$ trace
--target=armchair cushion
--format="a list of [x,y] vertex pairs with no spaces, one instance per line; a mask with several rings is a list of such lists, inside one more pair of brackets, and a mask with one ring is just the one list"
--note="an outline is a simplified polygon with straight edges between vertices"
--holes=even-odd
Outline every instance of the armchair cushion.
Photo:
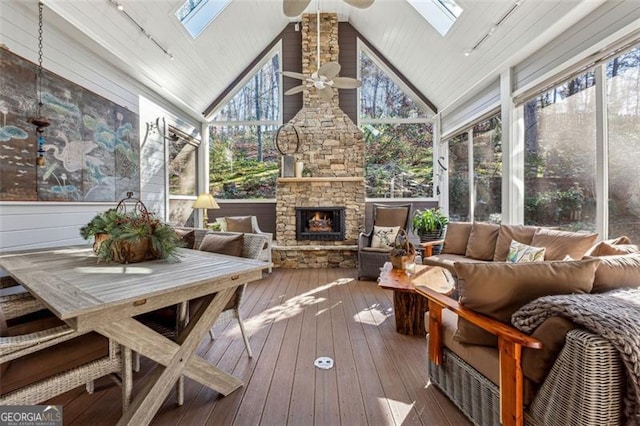
[[545,260],[563,260],[567,255],[574,259],[581,259],[587,251],[593,244],[598,237],[598,233],[578,233],[540,228],[535,233],[531,241],[531,245],[538,247],[546,247]]
[[377,207],[375,215],[375,221],[374,225],[386,227],[394,227],[399,224],[403,224],[402,229],[407,220],[409,207],[405,208],[399,207],[393,207]]
[[622,287],[640,287],[640,253],[633,253],[635,254],[620,255],[599,257],[601,262],[595,273],[593,288],[592,292],[603,292]]
[[[455,263],[458,280],[458,288],[460,295],[460,303],[470,309],[493,318],[509,325],[513,313],[526,304],[540,297],[548,295],[579,293],[589,293],[593,286],[595,271],[600,262],[599,258],[590,260],[555,262],[508,263]],[[497,337],[460,318],[455,338],[462,343],[490,346],[497,346]]]
[[522,366],[523,374],[529,379],[539,384],[542,383],[550,371],[565,343],[566,334],[571,330],[579,327],[576,324],[569,320],[562,317],[555,316],[547,319],[532,333],[532,337],[535,337],[543,343],[542,349],[537,349],[523,348],[522,357]]
[[484,260],[488,261],[493,260],[498,236],[500,228],[500,225],[488,223],[474,222],[469,237],[466,249],[465,256],[473,259]]
[[184,242],[185,246],[185,248],[194,249],[195,247],[195,230],[175,229],[175,231],[178,235],[180,238],[180,240]]
[[371,243],[371,248],[387,248],[392,247],[395,239],[401,226],[374,226]]
[[240,216],[236,217],[225,217],[228,232],[250,233],[254,232],[252,222],[251,216]]
[[472,222],[450,222],[447,226],[442,252],[442,254],[449,254],[464,255],[466,251],[467,245],[472,227]]
[[205,235],[200,245],[199,250],[239,257],[241,257],[244,243],[244,234],[230,235],[216,235],[214,232],[209,234]]

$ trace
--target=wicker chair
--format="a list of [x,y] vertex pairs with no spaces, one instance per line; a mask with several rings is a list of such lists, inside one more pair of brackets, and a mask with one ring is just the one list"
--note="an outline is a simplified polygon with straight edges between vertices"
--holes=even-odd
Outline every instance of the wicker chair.
[[93,394],[94,380],[109,375],[122,387],[122,397],[123,411],[127,409],[131,398],[132,383],[131,364],[131,351],[95,333],[78,333],[46,311],[41,303],[35,299],[12,279],[4,277],[0,286],[0,366],[2,372],[2,383],[0,389],[0,405],[20,405],[37,404],[84,384],[88,392]]
[[[221,232],[239,232],[252,233],[260,235],[264,235],[267,239],[267,245],[262,249],[258,259],[267,262],[271,265],[272,261],[272,250],[273,234],[261,231],[258,224],[257,217],[255,216],[248,216],[244,217],[240,216],[236,216],[232,217],[228,217],[216,218],[216,223],[219,223]],[[239,229],[239,230],[230,229],[227,219],[235,219],[239,220],[246,219],[250,219],[251,227],[250,232],[248,229],[244,230]],[[272,273],[272,266],[268,266],[268,272]]]
[[[373,227],[366,233],[360,233],[358,240],[358,279],[366,278],[377,278],[380,273],[380,269],[389,259],[389,255],[391,248],[387,249],[381,248],[372,248],[371,243],[373,235]],[[373,204],[373,226],[383,226],[388,227],[395,226],[399,226],[403,229],[407,230],[412,208],[412,204],[407,204],[391,206],[387,205]]]

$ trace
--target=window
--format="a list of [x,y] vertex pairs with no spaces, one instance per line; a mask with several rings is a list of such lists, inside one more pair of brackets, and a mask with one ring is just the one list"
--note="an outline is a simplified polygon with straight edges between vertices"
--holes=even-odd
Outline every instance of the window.
[[449,215],[452,221],[477,221],[501,223],[502,167],[502,151],[501,122],[499,113],[469,126],[456,136],[448,140],[449,152],[448,170],[449,178]]
[[193,226],[193,212],[192,205],[198,192],[197,187],[197,153],[199,144],[199,140],[195,139],[172,126],[168,126],[168,137],[167,141],[168,155],[167,175],[168,173],[169,222],[177,226]]
[[408,95],[373,59],[367,52],[361,51],[360,58],[360,77],[362,84],[360,91],[360,125],[364,133],[366,165],[365,175],[366,183],[366,196],[370,198],[433,198],[433,131],[427,108]]
[[224,10],[231,0],[186,0],[178,10],[175,15],[181,23],[193,38],[197,38],[208,25]]
[[640,240],[640,171],[640,103],[640,45],[628,52],[615,58],[607,64],[606,72],[608,101],[607,106],[608,138],[609,168],[609,236],[614,237],[622,235],[628,235],[635,244]]
[[595,167],[596,161],[595,72],[589,71],[574,78],[526,102],[524,106],[525,148],[525,224],[557,227],[569,230],[595,230]]
[[274,137],[280,123],[280,81],[278,73],[280,67],[279,54],[274,54],[267,59],[259,70],[247,80],[246,84],[225,104],[215,116],[210,131],[210,180],[211,192],[216,198],[231,199],[275,198],[276,181],[279,170],[278,157],[274,141]]
[[409,2],[427,22],[444,37],[464,10],[453,0],[408,0]]

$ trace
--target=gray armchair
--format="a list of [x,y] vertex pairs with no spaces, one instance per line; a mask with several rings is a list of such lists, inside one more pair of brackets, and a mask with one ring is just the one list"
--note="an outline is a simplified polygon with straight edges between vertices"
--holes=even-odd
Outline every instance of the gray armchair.
[[384,263],[389,260],[389,254],[392,248],[379,248],[371,247],[371,243],[373,234],[373,226],[381,226],[389,227],[394,226],[399,226],[403,229],[407,230],[412,208],[412,203],[400,205],[389,205],[373,204],[373,225],[371,229],[366,233],[360,233],[358,240],[358,279],[365,278],[377,278]]

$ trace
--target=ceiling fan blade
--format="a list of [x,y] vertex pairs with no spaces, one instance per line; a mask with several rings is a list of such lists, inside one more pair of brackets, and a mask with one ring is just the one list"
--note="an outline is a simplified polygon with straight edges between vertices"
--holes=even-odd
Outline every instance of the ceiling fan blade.
[[326,85],[323,89],[319,89],[317,90],[318,94],[318,98],[322,101],[327,102],[332,100],[333,96],[333,91],[331,87],[327,86]]
[[374,2],[374,0],[344,0],[344,2],[354,7],[361,9],[365,9],[371,6]]
[[311,2],[311,0],[283,0],[283,12],[286,17],[293,18],[300,16]]
[[282,75],[285,76],[302,80],[305,80],[309,78],[310,77],[306,75],[301,73],[288,71],[282,71]]
[[339,74],[341,67],[339,63],[335,62],[328,62],[319,67],[318,75],[323,76],[327,78],[328,81],[332,79]]
[[288,90],[283,94],[286,95],[292,95],[301,92],[305,89],[305,86],[303,85],[298,85]]
[[334,77],[333,80],[333,87],[340,89],[354,89],[359,87],[362,85],[361,81],[353,78],[347,77]]

